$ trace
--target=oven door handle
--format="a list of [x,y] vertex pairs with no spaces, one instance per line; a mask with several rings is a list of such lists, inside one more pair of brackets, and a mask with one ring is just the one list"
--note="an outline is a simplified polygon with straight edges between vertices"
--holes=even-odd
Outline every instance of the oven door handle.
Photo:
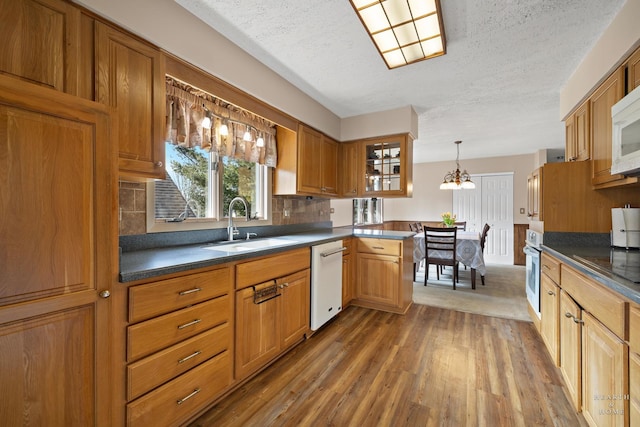
[[525,246],[523,249],[523,252],[527,255],[528,255],[536,257],[540,256],[540,251],[529,246]]

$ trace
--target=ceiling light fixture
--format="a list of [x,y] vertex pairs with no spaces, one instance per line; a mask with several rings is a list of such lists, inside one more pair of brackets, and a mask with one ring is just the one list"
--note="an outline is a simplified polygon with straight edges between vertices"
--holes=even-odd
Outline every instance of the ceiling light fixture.
[[468,189],[475,189],[475,184],[471,180],[469,173],[465,170],[462,172],[460,172],[459,158],[459,146],[463,141],[455,141],[457,149],[456,164],[456,171],[447,172],[442,183],[439,188],[442,190],[446,190],[453,189],[451,190]]
[[439,0],[350,0],[353,7],[387,65],[391,69],[434,57],[444,55],[446,51],[444,30]]

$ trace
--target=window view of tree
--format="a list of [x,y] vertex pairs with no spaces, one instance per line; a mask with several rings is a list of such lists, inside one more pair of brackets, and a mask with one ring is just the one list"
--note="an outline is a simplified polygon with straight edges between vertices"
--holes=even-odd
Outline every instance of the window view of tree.
[[[249,213],[254,217],[263,207],[266,201],[258,199],[267,197],[260,189],[261,178],[266,172],[266,167],[251,162],[223,157],[219,162],[216,155],[198,148],[187,148],[168,143],[166,147],[167,165],[167,180],[156,183],[155,190],[155,218],[162,219],[215,218],[220,219],[229,215],[228,208],[230,201],[238,195],[244,196],[249,203]],[[234,205],[234,216],[246,216],[245,207],[240,203]],[[259,214],[264,217],[264,211]]]

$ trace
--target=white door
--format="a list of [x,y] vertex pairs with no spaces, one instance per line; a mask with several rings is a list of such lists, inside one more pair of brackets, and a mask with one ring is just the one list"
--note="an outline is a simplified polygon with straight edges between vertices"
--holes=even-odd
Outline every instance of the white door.
[[459,221],[467,221],[467,230],[481,232],[485,223],[489,224],[490,228],[485,248],[484,257],[486,263],[503,264],[513,264],[513,173],[485,175],[473,175],[472,179],[476,184],[476,190],[467,190],[453,191],[453,210]]

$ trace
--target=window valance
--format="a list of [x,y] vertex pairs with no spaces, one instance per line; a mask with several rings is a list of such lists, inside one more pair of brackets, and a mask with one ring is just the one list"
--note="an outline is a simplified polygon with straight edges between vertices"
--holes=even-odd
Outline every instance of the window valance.
[[[225,102],[209,94],[168,76],[166,82],[167,141],[173,144],[188,147],[198,146],[219,155],[258,163],[273,167],[277,165],[276,133],[275,124],[265,119],[236,106]],[[202,125],[209,119],[210,126]]]

